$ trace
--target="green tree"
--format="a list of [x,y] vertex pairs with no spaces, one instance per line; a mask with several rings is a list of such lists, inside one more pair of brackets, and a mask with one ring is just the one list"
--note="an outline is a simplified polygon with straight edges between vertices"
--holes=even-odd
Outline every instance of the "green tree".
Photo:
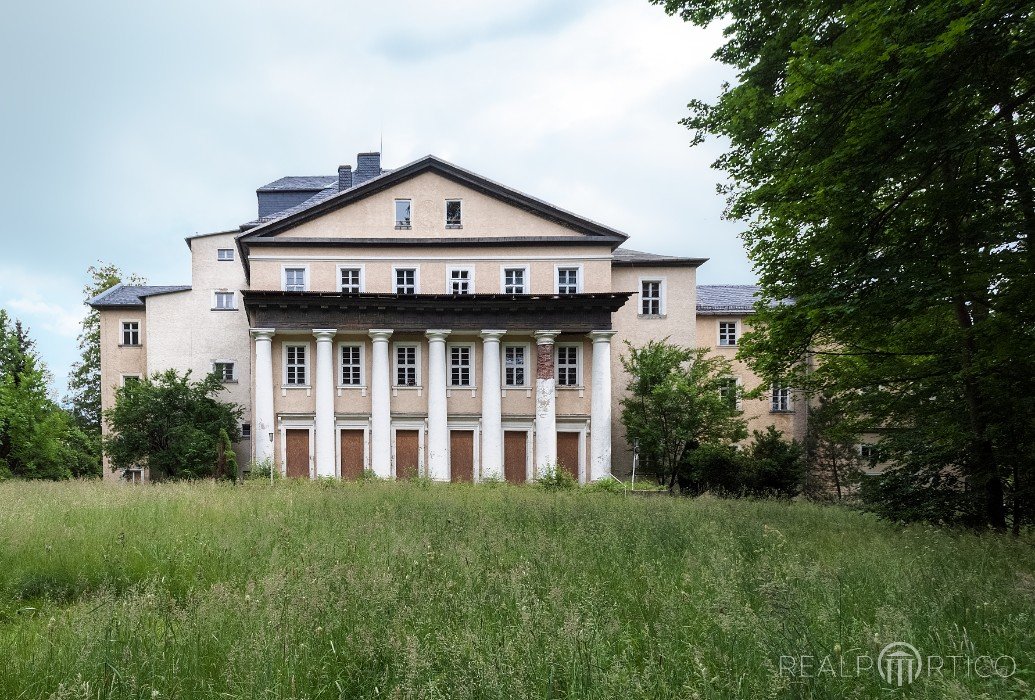
[[835,402],[824,396],[818,396],[809,410],[806,440],[806,454],[807,466],[805,492],[808,496],[818,499],[835,498],[840,501],[846,494],[846,489],[858,483],[862,475],[863,464],[858,451],[859,436],[864,430],[863,426],[849,419]]
[[747,449],[750,466],[746,485],[750,494],[761,497],[776,496],[786,498],[791,498],[799,494],[804,487],[806,468],[804,447],[795,440],[785,441],[782,433],[772,426],[768,426],[765,431],[754,430],[752,434],[753,440]]
[[709,357],[704,349],[683,347],[663,341],[651,341],[639,348],[626,343],[628,351],[620,360],[629,376],[628,393],[621,401],[622,417],[629,443],[638,446],[640,457],[654,472],[660,482],[674,490],[685,452],[704,444],[729,444],[746,437],[746,427],[735,401],[728,398],[730,365],[724,358]]
[[[728,139],[729,147],[715,165],[729,175],[727,216],[749,222],[743,237],[760,278],[763,297],[741,352],[765,378],[788,377],[797,386],[835,398],[857,416],[872,416],[878,427],[896,428],[882,444],[889,457],[913,473],[954,471],[953,485],[978,500],[983,523],[1002,529],[1010,512],[1015,530],[1032,519],[1031,482],[1035,466],[1035,249],[1035,196],[1032,185],[1035,133],[1035,30],[1030,3],[1017,0],[822,1],[651,0],[701,26],[721,19],[728,39],[715,56],[738,71],[735,84],[725,86],[714,105],[694,100],[684,123],[695,132],[694,144],[711,135]],[[819,360],[809,372],[810,352]]]
[[104,448],[110,459],[113,469],[148,466],[152,479],[200,478],[214,476],[222,454],[228,462],[221,434],[225,433],[230,442],[240,441],[239,422],[244,410],[239,406],[219,401],[215,397],[225,388],[219,375],[213,372],[200,381],[192,382],[189,371],[182,375],[171,369],[136,382],[129,382],[117,391],[115,405],[104,413],[112,432],[104,438]]

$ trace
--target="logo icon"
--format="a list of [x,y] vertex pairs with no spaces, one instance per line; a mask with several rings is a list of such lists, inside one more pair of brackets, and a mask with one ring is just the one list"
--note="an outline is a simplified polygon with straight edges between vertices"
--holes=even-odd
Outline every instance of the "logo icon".
[[885,646],[879,654],[877,668],[880,677],[889,684],[900,687],[913,682],[920,675],[923,665],[921,653],[910,644],[903,642],[892,642]]

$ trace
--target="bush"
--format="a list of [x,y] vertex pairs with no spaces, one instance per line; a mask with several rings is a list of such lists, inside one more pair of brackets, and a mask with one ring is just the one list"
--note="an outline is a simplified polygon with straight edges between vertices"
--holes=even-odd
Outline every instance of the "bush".
[[938,524],[957,524],[976,525],[982,521],[982,504],[980,494],[969,488],[964,480],[956,472],[904,466],[887,470],[881,474],[862,477],[860,485],[860,499],[864,509],[890,520],[902,522],[928,522]]
[[546,473],[535,482],[546,490],[569,490],[578,487],[578,481],[569,473],[558,465],[552,465],[548,464],[546,467]]
[[753,431],[753,442],[748,449],[750,466],[745,485],[748,492],[758,497],[776,497],[792,498],[800,493],[804,485],[806,466],[803,447],[796,441],[785,441],[781,432],[770,425],[765,432]]
[[681,489],[695,495],[707,492],[712,492],[726,496],[741,496],[745,489],[746,478],[749,468],[745,456],[734,447],[715,445],[702,445],[686,452],[679,474],[679,484]]

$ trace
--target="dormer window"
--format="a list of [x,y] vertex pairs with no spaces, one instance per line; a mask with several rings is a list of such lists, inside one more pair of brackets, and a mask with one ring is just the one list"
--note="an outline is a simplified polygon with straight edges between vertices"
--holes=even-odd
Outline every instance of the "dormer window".
[[445,224],[447,229],[452,228],[457,229],[462,228],[462,204],[461,200],[456,199],[452,200],[446,200],[446,220]]
[[395,211],[395,229],[411,229],[412,200],[406,199],[398,199],[394,201]]

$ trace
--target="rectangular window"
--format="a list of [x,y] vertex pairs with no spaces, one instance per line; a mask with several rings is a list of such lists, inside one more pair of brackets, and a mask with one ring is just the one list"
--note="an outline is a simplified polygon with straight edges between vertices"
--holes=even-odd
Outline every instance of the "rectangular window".
[[303,345],[285,345],[285,384],[290,385],[307,385],[307,358],[306,356],[307,346]]
[[642,281],[641,286],[641,315],[662,315],[661,281],[654,280],[652,281]]
[[284,287],[285,291],[290,291],[299,292],[306,291],[306,268],[285,268],[284,273]]
[[558,279],[557,288],[557,294],[575,294],[579,292],[578,268],[559,268],[557,272]]
[[235,292],[215,292],[215,309],[222,310],[233,310],[236,308],[235,303]]
[[718,324],[718,346],[736,346],[738,342],[738,324],[734,321],[720,321]]
[[416,274],[416,269],[408,268],[410,269],[395,269],[395,294],[416,294],[417,289]]
[[578,386],[578,346],[573,345],[563,346],[558,345],[557,348],[557,359],[556,363],[557,381],[557,386]]
[[468,269],[449,269],[449,278],[448,293],[460,295],[472,294],[471,283],[472,272]]
[[462,228],[462,205],[461,200],[446,200],[446,228]]
[[341,384],[344,386],[362,386],[362,346],[358,345],[343,345],[341,348]]
[[417,386],[418,382],[417,363],[417,348],[414,346],[404,346],[400,345],[396,347],[396,386]]
[[450,386],[467,387],[472,386],[472,374],[473,348],[469,345],[450,345]]
[[411,200],[407,199],[402,199],[394,201],[395,211],[395,227],[399,229],[407,229],[411,228],[411,211],[412,207]]
[[220,362],[213,362],[213,369],[223,382],[235,382],[235,362],[220,361]]
[[525,268],[504,268],[503,291],[504,294],[526,294],[526,272]]
[[234,261],[234,250],[231,248],[218,248],[217,251],[217,261]]
[[251,439],[251,423],[245,423],[241,425],[241,433],[242,439]]
[[340,268],[340,291],[344,293],[359,293],[362,291],[361,286],[361,268]]
[[771,402],[771,410],[774,412],[789,412],[791,409],[791,392],[790,388],[784,387],[774,383],[772,387]]
[[140,375],[122,375],[122,383],[123,387],[132,384],[136,384],[140,383],[141,379]]
[[122,322],[122,345],[131,346],[140,346],[140,324],[136,321],[128,321],[126,322]]
[[519,346],[505,346],[504,355],[504,384],[508,387],[526,387],[527,354],[527,350],[526,346],[521,345]]
[[738,395],[737,388],[738,384],[736,378],[731,377],[722,379],[719,388],[719,395],[721,399],[735,409],[738,408]]
[[875,464],[881,460],[881,456],[877,445],[873,444],[864,443],[858,445],[858,452],[861,459],[870,463]]

